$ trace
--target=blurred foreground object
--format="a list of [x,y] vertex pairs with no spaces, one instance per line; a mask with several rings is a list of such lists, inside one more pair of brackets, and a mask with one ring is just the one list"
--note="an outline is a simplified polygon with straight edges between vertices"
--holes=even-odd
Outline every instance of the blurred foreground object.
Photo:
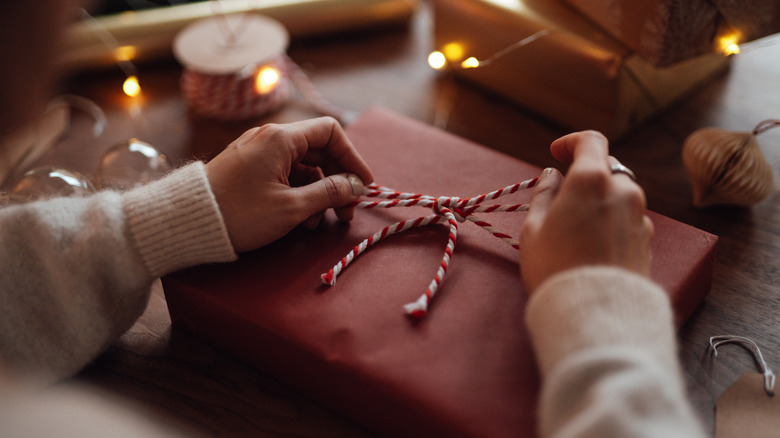
[[[174,37],[183,28],[194,21],[214,16],[214,7],[209,0],[194,3],[107,15],[97,18],[95,22],[84,20],[71,26],[66,37],[66,45],[60,61],[64,68],[70,70],[81,68],[110,66],[121,60],[139,61],[169,56]],[[226,14],[242,13],[254,11],[277,20],[285,26],[293,37],[299,37],[403,23],[407,22],[416,9],[420,0],[265,0],[258,6],[245,0],[221,0],[220,12]],[[101,37],[107,31],[117,42],[118,48],[111,48]]]
[[27,171],[11,190],[9,199],[13,202],[26,202],[55,197],[81,197],[89,195],[95,192],[95,188],[91,181],[79,172],[53,166],[46,166]]
[[773,170],[762,151],[756,137],[759,134],[780,124],[779,120],[768,120],[760,123],[752,132],[734,132],[718,128],[702,128],[689,135],[683,146],[682,157],[693,191],[693,204],[698,207],[713,205],[732,205],[749,206],[764,200],[774,190]]
[[167,157],[151,144],[135,138],[131,138],[120,142],[113,146],[102,156],[94,177],[96,185],[101,188],[126,189],[155,180],[170,171],[172,167]]

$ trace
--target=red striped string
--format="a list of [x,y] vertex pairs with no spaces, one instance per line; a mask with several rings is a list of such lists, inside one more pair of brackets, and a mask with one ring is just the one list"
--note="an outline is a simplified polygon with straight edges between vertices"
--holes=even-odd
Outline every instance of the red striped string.
[[221,0],[210,0],[214,18],[197,22],[183,30],[174,42],[174,52],[184,67],[181,82],[182,94],[193,112],[199,115],[223,121],[239,121],[266,116],[286,103],[293,87],[298,91],[300,95],[316,112],[336,118],[343,124],[350,122],[354,115],[329,103],[316,89],[304,71],[284,53],[289,36],[283,26],[274,20],[251,13],[227,16],[222,9]]
[[[254,74],[247,74],[242,71],[234,74],[215,75],[198,72],[185,68],[181,78],[181,87],[182,93],[192,111],[202,116],[225,121],[238,121],[266,116],[279,108],[287,102],[293,85],[316,112],[325,115],[332,116],[344,124],[348,123],[352,117],[350,113],[331,104],[316,90],[308,77],[298,65],[285,55],[281,55],[254,69]],[[259,92],[256,88],[256,73],[266,67],[271,67],[279,72],[279,81],[269,92]]]
[[233,121],[244,120],[255,117],[260,117],[272,112],[281,106],[287,99],[289,95],[289,81],[285,72],[286,63],[281,57],[266,64],[280,71],[280,80],[273,89],[264,93],[258,92],[255,88],[256,76],[252,75],[242,78],[237,74],[217,75],[201,73],[188,69],[184,70],[181,79],[181,86],[182,92],[190,108],[196,113],[203,116],[220,120]]
[[518,250],[519,245],[510,235],[494,228],[490,223],[482,220],[473,213],[480,212],[505,212],[528,211],[528,204],[500,205],[482,205],[483,202],[496,199],[536,185],[538,178],[533,178],[489,193],[470,198],[446,197],[436,197],[415,193],[405,193],[374,184],[366,186],[363,197],[382,199],[369,201],[356,201],[353,206],[364,209],[417,206],[431,208],[434,214],[397,222],[383,228],[357,245],[332,268],[321,276],[322,283],[334,286],[337,278],[342,271],[370,247],[390,236],[414,228],[435,224],[447,224],[449,228],[448,241],[440,264],[434,277],[423,294],[415,301],[404,305],[405,314],[418,318],[426,315],[430,303],[443,281],[456,246],[459,222],[470,221]]

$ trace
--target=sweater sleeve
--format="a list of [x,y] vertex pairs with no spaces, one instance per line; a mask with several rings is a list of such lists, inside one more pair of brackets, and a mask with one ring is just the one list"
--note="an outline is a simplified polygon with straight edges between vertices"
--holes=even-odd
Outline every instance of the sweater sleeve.
[[608,267],[585,267],[561,273],[547,280],[532,296],[527,309],[527,322],[544,382],[540,402],[539,431],[545,437],[704,437],[704,432],[687,399],[677,357],[672,313],[668,298],[662,289],[645,278],[620,269]]
[[0,361],[4,372],[50,380],[73,374],[93,359],[132,324],[145,308],[152,280],[176,269],[201,263],[233,260],[235,256],[207,179],[203,163],[193,163],[172,173],[161,180],[125,193],[103,192],[84,198],[62,198],[0,208]]

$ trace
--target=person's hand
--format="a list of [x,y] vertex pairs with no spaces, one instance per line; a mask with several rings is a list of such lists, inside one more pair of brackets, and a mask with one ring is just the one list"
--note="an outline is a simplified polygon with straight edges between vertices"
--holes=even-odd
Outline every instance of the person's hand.
[[550,276],[568,269],[588,265],[607,265],[621,267],[645,276],[649,276],[653,226],[646,214],[646,199],[643,191],[628,175],[611,172],[610,166],[618,161],[608,155],[608,140],[600,133],[588,131],[566,135],[551,144],[551,153],[559,161],[572,163],[565,178],[556,170],[546,168],[533,194],[527,218],[521,229],[520,238],[521,273],[529,294]]
[[348,206],[361,195],[364,185],[373,182],[372,172],[346,136],[340,125],[332,118],[324,117],[316,119],[283,125],[270,124],[248,130],[206,165],[208,177],[226,225],[233,247],[240,252],[258,248],[281,237],[301,223],[312,229],[318,223],[326,209],[333,207],[341,220],[351,220],[354,208]]

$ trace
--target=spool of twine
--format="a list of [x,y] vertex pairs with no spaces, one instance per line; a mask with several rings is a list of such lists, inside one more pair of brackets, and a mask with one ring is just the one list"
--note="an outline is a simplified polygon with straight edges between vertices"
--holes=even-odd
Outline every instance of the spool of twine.
[[181,90],[190,109],[196,114],[210,118],[228,121],[237,121],[264,116],[280,107],[288,98],[291,86],[288,72],[286,50],[289,40],[288,32],[279,22],[260,15],[247,13],[240,15],[219,15],[193,23],[178,34],[173,43],[174,55],[184,68],[181,80]]

